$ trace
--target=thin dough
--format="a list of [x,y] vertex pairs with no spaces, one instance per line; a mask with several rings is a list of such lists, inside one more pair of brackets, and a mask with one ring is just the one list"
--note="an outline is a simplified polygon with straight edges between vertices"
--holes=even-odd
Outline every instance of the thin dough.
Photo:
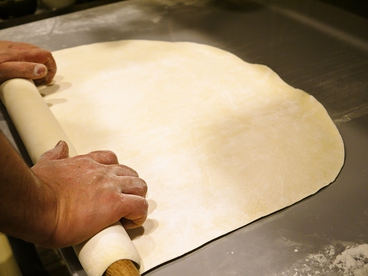
[[344,161],[344,149],[341,137],[336,127],[321,104],[305,92],[291,87],[284,82],[269,67],[246,63],[230,53],[213,47],[185,42],[176,43],[168,42],[128,40],[87,45],[53,52],[59,66],[55,85],[41,89],[47,103],[80,154],[99,149],[110,149],[117,153],[119,161],[137,170],[149,186],[148,200],[150,204],[149,217],[142,229],[129,233],[143,260],[141,272],[146,271],[164,262],[181,255],[219,236],[292,204],[316,192],[333,181],[339,173]]

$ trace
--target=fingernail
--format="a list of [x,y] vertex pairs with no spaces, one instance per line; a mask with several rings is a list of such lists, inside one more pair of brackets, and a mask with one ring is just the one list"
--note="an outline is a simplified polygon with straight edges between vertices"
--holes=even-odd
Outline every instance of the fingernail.
[[46,75],[47,71],[47,69],[44,65],[40,64],[39,64],[35,66],[34,71],[34,75],[37,76],[42,76]]
[[56,147],[60,145],[63,141],[64,140],[60,140],[55,146]]

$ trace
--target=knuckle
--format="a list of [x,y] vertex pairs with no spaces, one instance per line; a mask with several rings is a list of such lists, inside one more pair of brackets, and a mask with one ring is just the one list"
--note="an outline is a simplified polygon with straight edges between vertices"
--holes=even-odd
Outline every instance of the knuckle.
[[148,190],[148,186],[146,182],[142,179],[140,179],[142,183],[142,189],[144,196],[147,194]]
[[106,151],[101,151],[100,153],[103,157],[108,163],[117,163],[118,157],[117,159],[117,155],[113,152],[109,150],[104,150]]
[[148,213],[148,211],[149,205],[147,200],[143,198],[138,198],[136,201],[135,205],[136,207],[136,219],[139,220],[143,219],[143,220],[147,217]]
[[136,192],[136,194],[141,196],[144,197],[146,196],[148,189],[148,187],[146,183],[143,179],[136,177],[132,179],[132,184],[135,188]]
[[133,169],[125,165],[120,165],[120,166],[124,171],[126,173],[129,175],[134,176],[132,177],[137,177],[139,176],[137,172]]
[[147,215],[147,211],[149,207],[149,204],[147,200],[145,198],[142,202],[142,207],[145,211],[145,215]]

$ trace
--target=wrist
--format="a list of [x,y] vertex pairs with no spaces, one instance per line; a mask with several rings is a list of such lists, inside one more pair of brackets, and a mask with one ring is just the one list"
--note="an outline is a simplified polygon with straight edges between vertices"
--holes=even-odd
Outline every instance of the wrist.
[[24,217],[25,225],[27,225],[28,229],[25,229],[25,235],[24,239],[30,242],[42,245],[48,242],[52,237],[56,228],[57,214],[57,202],[56,197],[48,185],[46,184],[39,178],[30,170],[32,175],[33,181],[32,185],[33,187],[32,195],[28,199],[29,205],[32,208],[25,208],[27,211]]
[[0,161],[0,231],[8,235],[36,243],[41,243],[52,236],[56,223],[56,218],[57,208],[56,197],[49,187],[42,182],[36,175],[24,162],[3,134],[0,131],[0,144],[1,148]]

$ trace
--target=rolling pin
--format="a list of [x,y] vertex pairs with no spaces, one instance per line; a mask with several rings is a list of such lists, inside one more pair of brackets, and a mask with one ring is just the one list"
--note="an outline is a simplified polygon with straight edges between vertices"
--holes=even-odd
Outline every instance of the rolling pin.
[[[33,163],[36,164],[43,153],[48,150],[53,148],[61,139],[68,143],[70,156],[76,156],[77,152],[69,139],[49,108],[32,81],[23,79],[13,79],[5,82],[0,86],[0,97],[22,140]],[[74,246],[73,248],[81,264],[88,276],[118,276],[122,275],[133,276],[140,275],[139,270],[141,259],[136,249],[122,225],[119,222],[98,233],[87,241],[81,244]]]

